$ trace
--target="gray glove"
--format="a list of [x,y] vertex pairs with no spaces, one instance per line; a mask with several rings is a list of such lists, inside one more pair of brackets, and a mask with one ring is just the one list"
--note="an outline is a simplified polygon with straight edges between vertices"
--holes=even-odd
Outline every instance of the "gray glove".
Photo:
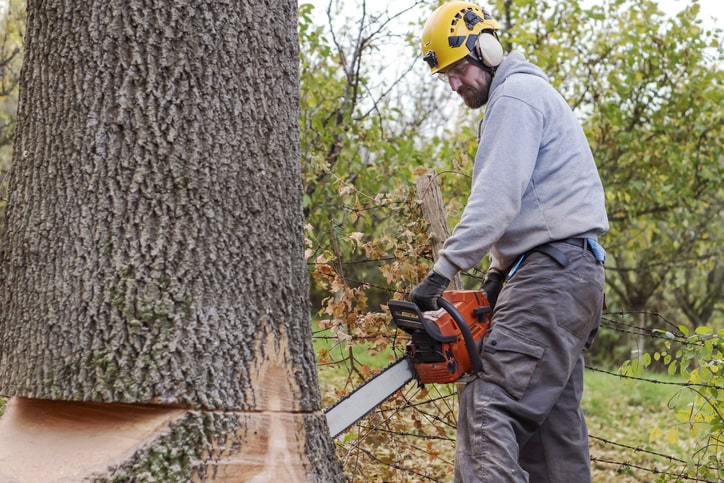
[[485,294],[492,310],[494,310],[500,290],[501,291],[503,283],[503,274],[496,270],[492,269],[487,272],[485,279],[481,285],[481,289]]
[[441,296],[451,281],[436,272],[431,271],[423,281],[414,288],[410,294],[410,300],[419,307],[421,311],[434,310],[439,309],[437,299]]

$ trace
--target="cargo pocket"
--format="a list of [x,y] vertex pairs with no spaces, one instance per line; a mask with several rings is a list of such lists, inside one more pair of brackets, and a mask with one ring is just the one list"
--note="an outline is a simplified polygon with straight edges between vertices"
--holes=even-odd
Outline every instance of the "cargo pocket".
[[513,331],[504,328],[496,327],[489,335],[485,341],[483,352],[483,363],[482,378],[499,386],[515,399],[520,399],[524,394],[531,380],[538,363],[545,351],[545,347],[534,341]]

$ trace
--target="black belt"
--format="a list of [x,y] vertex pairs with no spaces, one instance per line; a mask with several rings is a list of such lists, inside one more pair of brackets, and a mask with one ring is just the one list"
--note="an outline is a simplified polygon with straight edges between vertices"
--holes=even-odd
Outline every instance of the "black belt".
[[519,256],[507,272],[507,280],[511,279],[528,255],[534,252],[542,253],[548,256],[557,262],[562,267],[568,266],[570,262],[567,256],[560,250],[553,245],[553,243],[566,243],[578,247],[582,249],[591,251],[595,256],[598,263],[603,263],[605,259],[605,251],[601,255],[600,260],[594,249],[587,239],[583,238],[570,238],[549,242],[535,247],[531,249]]

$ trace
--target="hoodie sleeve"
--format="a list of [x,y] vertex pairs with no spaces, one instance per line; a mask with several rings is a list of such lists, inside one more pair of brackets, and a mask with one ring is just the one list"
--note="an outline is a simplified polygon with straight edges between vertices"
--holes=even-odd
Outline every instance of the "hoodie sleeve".
[[[466,270],[478,264],[520,212],[523,196],[530,183],[540,145],[544,122],[543,113],[522,100],[503,94],[487,106],[481,137],[476,156],[470,195],[459,224],[455,228],[452,235],[444,244],[434,270],[451,280],[457,272]],[[494,266],[498,262],[493,258],[493,267],[501,270],[506,267]]]

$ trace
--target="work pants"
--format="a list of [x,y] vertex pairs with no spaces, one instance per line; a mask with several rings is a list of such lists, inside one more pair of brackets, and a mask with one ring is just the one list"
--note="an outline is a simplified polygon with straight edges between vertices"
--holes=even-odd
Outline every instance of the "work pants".
[[557,241],[554,246],[569,259],[565,268],[545,253],[530,253],[513,277],[507,282],[499,296],[491,327],[484,339],[482,372],[463,387],[460,393],[455,472],[455,483],[586,483],[591,481],[587,430],[580,404],[583,388],[583,351],[589,348],[598,329],[601,317],[604,279],[603,268],[588,249]]

